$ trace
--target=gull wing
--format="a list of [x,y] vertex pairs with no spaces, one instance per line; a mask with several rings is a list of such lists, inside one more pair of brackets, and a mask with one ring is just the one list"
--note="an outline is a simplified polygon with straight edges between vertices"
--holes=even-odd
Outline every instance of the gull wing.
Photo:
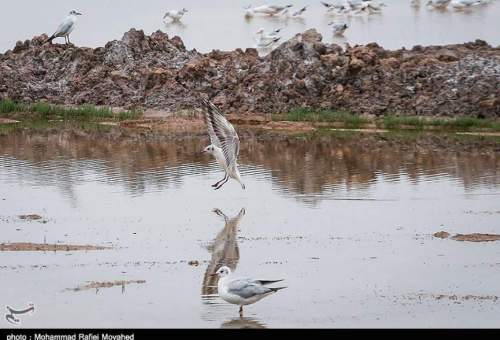
[[63,20],[56,30],[54,34],[54,36],[57,36],[64,35],[70,30],[74,23],[73,22],[72,18],[68,16]]
[[256,296],[266,294],[273,291],[269,288],[265,287],[256,281],[248,279],[236,279],[228,283],[228,293],[236,295],[246,299]]
[[206,108],[204,116],[210,138],[212,144],[222,149],[226,162],[227,166],[234,166],[238,157],[240,145],[239,144],[239,138],[233,126],[228,121],[224,115],[214,104],[203,98],[203,102]]

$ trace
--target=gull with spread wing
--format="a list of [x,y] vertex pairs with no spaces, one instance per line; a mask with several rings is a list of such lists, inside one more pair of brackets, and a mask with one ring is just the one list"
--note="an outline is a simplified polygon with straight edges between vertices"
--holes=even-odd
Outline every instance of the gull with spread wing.
[[202,152],[212,154],[217,162],[225,171],[225,175],[223,179],[212,185],[216,190],[223,186],[228,181],[230,177],[238,181],[243,189],[245,189],[245,185],[242,181],[238,168],[237,158],[238,158],[240,145],[238,136],[234,128],[224,115],[214,104],[203,98],[203,103],[205,107],[204,117],[211,143]]

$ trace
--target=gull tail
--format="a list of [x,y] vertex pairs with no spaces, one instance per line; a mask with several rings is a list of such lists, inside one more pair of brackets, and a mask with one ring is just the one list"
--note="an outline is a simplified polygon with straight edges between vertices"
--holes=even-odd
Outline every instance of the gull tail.
[[266,285],[275,283],[283,281],[285,279],[281,279],[277,280],[258,280],[259,283],[263,285]]
[[51,37],[49,37],[46,41],[45,40],[43,44],[50,42],[50,44],[55,37],[54,33]]
[[272,292],[276,292],[282,289],[288,288],[286,287],[277,287],[275,288],[269,288]]

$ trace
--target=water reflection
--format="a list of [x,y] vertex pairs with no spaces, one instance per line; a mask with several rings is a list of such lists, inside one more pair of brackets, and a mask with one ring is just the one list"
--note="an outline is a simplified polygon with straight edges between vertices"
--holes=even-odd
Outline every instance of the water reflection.
[[232,329],[230,328],[243,329],[262,329],[266,328],[266,326],[258,320],[256,319],[245,317],[238,317],[240,318],[235,318],[227,321],[221,324],[221,328]]
[[[351,193],[369,197],[369,191],[376,183],[405,181],[414,184],[439,180],[446,178],[455,181],[467,191],[482,186],[494,187],[500,183],[500,158],[494,144],[479,147],[472,142],[468,144],[445,136],[424,135],[410,139],[392,140],[382,136],[364,136],[346,137],[331,135],[301,138],[259,136],[250,130],[240,130],[242,176],[259,181],[272,181],[273,190],[309,204],[316,204],[320,201]],[[133,138],[111,138],[106,135],[92,134],[88,135],[64,131],[47,133],[22,132],[0,137],[0,180],[4,183],[22,183],[33,186],[56,186],[64,196],[76,202],[75,186],[83,182],[99,182],[124,186],[131,195],[182,187],[190,177],[205,176],[207,172],[218,171],[217,167],[198,154],[206,142],[206,137],[177,140],[149,140]]]
[[214,209],[214,212],[218,215],[223,218],[225,224],[223,229],[219,232],[214,240],[207,248],[212,255],[210,262],[205,272],[202,287],[202,294],[205,295],[215,294],[217,291],[218,276],[210,275],[216,272],[218,268],[224,265],[229,267],[233,271],[235,270],[239,260],[239,252],[236,235],[237,236],[238,227],[245,213],[245,208],[242,208],[238,214],[231,218],[227,217],[220,209]]

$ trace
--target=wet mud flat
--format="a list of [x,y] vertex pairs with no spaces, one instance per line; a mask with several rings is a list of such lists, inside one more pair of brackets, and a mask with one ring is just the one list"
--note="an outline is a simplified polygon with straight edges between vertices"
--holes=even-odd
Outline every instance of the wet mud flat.
[[87,251],[92,250],[101,250],[108,249],[110,248],[100,246],[86,245],[59,244],[42,244],[22,242],[17,242],[15,243],[0,243],[0,251],[79,251],[83,250]]
[[[241,140],[241,171],[248,188],[244,191],[232,181],[219,192],[209,186],[223,176],[212,160],[199,155],[209,139],[195,128],[178,134],[154,127],[133,129],[112,127],[96,131],[64,130],[37,131],[21,130],[0,137],[0,262],[1,288],[9,305],[19,309],[32,301],[36,311],[28,318],[21,319],[21,327],[58,327],[62,322],[71,327],[323,327],[492,327],[498,326],[499,266],[498,242],[457,242],[463,238],[489,240],[499,234],[497,198],[500,194],[500,152],[498,139],[444,134],[373,134],[316,131],[311,133],[272,133],[266,129],[243,127],[238,130]],[[288,288],[246,308],[244,318],[238,317],[238,308],[217,298],[217,281],[211,274],[224,263],[239,275],[270,279],[284,279]],[[445,240],[434,235],[439,230],[450,233]]]

